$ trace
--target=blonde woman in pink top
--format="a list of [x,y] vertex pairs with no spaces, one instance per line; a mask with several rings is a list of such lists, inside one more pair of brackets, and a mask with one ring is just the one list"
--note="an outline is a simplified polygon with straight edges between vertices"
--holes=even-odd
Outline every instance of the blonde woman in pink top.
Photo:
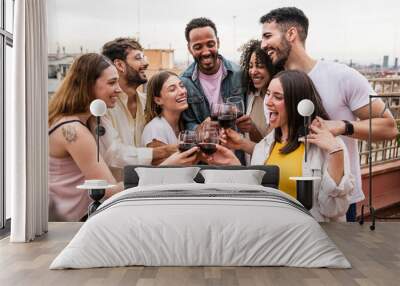
[[[116,181],[102,158],[97,163],[95,139],[87,126],[91,115],[89,109],[90,103],[95,99],[102,99],[109,109],[113,107],[121,90],[118,83],[118,74],[115,68],[107,58],[94,53],[89,53],[81,56],[73,63],[61,85],[49,103],[49,217],[51,221],[78,221],[85,217],[90,201],[86,190],[79,190],[75,187],[90,179],[101,179],[115,185]],[[106,190],[106,198],[123,189],[122,184],[118,184],[115,188]]]

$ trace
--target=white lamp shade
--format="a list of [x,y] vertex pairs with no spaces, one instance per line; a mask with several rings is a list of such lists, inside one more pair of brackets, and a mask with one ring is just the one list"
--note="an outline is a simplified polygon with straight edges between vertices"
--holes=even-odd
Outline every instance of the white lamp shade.
[[90,111],[92,115],[97,116],[102,116],[106,113],[107,109],[107,107],[104,101],[100,99],[95,99],[97,100],[93,100],[90,105]]
[[310,116],[313,114],[314,110],[314,105],[312,101],[307,99],[304,99],[300,101],[297,107],[297,109],[300,115],[305,116]]

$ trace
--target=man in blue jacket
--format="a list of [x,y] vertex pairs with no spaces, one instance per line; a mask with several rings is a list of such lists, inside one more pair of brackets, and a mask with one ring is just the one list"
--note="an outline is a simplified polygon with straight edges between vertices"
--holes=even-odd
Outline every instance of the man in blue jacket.
[[244,97],[244,91],[241,85],[241,74],[239,66],[218,54],[219,41],[215,24],[210,20],[206,18],[195,18],[188,23],[185,30],[185,36],[187,41],[188,49],[195,61],[182,73],[181,78],[188,92],[188,101],[189,107],[183,114],[183,121],[186,129],[194,130],[200,124],[210,115],[210,107],[212,103],[219,103],[226,102],[227,97],[236,96],[240,96]]

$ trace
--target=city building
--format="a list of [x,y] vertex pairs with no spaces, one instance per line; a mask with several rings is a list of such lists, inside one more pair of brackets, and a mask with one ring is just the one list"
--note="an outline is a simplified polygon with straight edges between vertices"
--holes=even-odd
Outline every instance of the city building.
[[[83,53],[66,53],[64,48],[61,54],[58,48],[57,53],[48,53],[48,91],[49,97],[55,92],[59,85],[61,81],[65,76],[74,59],[81,55]],[[150,78],[156,73],[164,70],[168,70],[173,72],[179,75],[183,70],[182,68],[175,65],[174,58],[174,49],[144,49],[144,53],[147,58],[149,64],[148,68],[146,72],[148,78]],[[139,88],[142,92],[146,90],[146,84]]]
[[63,48],[63,53],[60,53],[60,49],[57,49],[57,53],[49,53],[48,56],[48,93],[49,97],[54,94],[59,85],[61,81],[65,76],[69,68],[73,62],[75,58],[76,58],[83,53],[75,53],[67,54],[65,48]]
[[383,58],[383,62],[382,67],[384,68],[388,68],[389,66],[389,56],[387,55],[386,54]]
[[[146,72],[148,79],[158,72],[166,70],[173,72],[179,75],[183,70],[176,66],[174,60],[174,49],[144,49],[144,54],[147,58],[149,64],[148,68]],[[141,87],[141,91],[146,91],[147,83]]]

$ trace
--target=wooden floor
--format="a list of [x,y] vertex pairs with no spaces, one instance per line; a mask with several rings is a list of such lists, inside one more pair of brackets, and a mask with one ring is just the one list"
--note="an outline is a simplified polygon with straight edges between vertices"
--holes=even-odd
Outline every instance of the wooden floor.
[[385,286],[400,285],[400,222],[383,222],[377,224],[377,229],[373,232],[369,230],[369,224],[362,226],[355,224],[326,224],[322,226],[351,262],[353,268],[348,270],[326,269],[311,269],[280,267],[131,267],[76,270],[48,270],[50,263],[68,242],[80,227],[80,223],[50,223],[48,234],[43,237],[28,244],[10,244],[7,237],[0,241],[0,286],[35,285],[69,286],[82,285],[165,285],[169,286],[188,285],[291,285],[380,285]]

